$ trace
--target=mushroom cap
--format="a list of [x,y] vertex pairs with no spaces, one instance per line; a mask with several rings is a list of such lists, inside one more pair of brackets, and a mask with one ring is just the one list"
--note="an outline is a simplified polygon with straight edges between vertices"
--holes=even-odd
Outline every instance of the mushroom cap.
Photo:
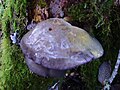
[[25,57],[30,58],[33,62],[46,68],[60,70],[65,70],[73,68],[85,63],[86,63],[94,59],[101,57],[103,54],[103,49],[101,45],[96,39],[92,37],[84,30],[80,28],[73,26],[67,22],[62,19],[54,18],[50,18],[52,19],[48,19],[37,24],[37,25],[34,30],[29,31],[27,34],[25,34],[21,40],[20,45],[22,50],[25,55]]
[[104,81],[109,79],[111,75],[111,67],[109,62],[103,62],[100,66],[99,68],[98,79],[99,82],[104,85],[105,84]]

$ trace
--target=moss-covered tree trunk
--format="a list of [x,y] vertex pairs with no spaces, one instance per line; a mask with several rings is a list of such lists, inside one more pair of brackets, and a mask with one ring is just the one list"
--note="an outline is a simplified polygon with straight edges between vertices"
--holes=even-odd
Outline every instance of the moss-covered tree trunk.
[[[13,32],[19,31],[19,38],[20,38],[26,33],[25,28],[27,23],[26,20],[27,18],[26,13],[26,9],[33,9],[33,4],[37,4],[34,1],[39,1],[38,5],[41,5],[41,7],[45,6],[45,2],[42,2],[43,0],[4,0],[4,2],[0,4],[0,31],[1,29],[3,34],[2,39],[2,43],[0,46],[0,90],[47,90],[48,87],[53,84],[53,78],[44,78],[36,75],[30,72],[27,67],[25,63],[24,57],[19,46],[15,44],[12,44],[10,38],[10,33]],[[114,4],[114,0],[81,0],[79,1],[81,2],[74,5],[71,5],[67,10],[67,15],[71,16],[73,20],[74,25],[76,21],[78,26],[85,29],[90,33],[96,37],[101,43],[105,51],[103,57],[98,60],[89,63],[84,65],[80,66],[77,71],[81,74],[81,80],[85,81],[85,86],[84,86],[86,90],[94,90],[98,87],[101,86],[97,80],[98,70],[100,64],[105,61],[110,61],[113,68],[117,58],[118,51],[120,48],[120,6],[115,6]],[[76,83],[73,86],[73,81],[69,83],[69,81],[68,83],[66,78],[65,81],[66,85],[72,87],[68,90],[79,90],[79,83],[77,86]],[[33,16],[30,16],[28,21],[31,21]],[[118,75],[120,76],[120,69]],[[29,2],[33,1],[33,3]],[[120,80],[115,80],[118,81]]]

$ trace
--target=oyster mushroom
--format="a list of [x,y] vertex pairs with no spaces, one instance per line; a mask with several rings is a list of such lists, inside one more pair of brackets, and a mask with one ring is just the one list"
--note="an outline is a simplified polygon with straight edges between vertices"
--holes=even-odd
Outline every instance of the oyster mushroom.
[[[92,37],[84,30],[80,28],[73,26],[67,22],[62,19],[54,18],[50,18],[52,19],[48,19],[37,24],[37,26],[32,30],[25,34],[21,40],[20,45],[23,52],[25,56],[26,60],[26,62],[30,70],[39,75],[45,76],[56,77],[63,76],[63,74],[66,70],[71,69],[80,65],[84,64],[102,56],[103,54],[103,49],[101,45],[96,39]],[[49,74],[48,72],[49,70]]]

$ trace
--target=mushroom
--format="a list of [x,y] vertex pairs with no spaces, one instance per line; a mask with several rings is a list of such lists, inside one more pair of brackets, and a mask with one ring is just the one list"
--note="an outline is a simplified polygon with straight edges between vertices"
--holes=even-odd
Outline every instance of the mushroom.
[[102,85],[105,85],[107,80],[110,78],[111,72],[111,66],[109,62],[104,62],[100,65],[99,69],[98,80]]
[[103,49],[101,45],[96,39],[92,37],[84,30],[80,28],[73,26],[67,22],[62,19],[56,18],[51,18],[37,24],[35,28],[24,35],[22,39],[21,38],[20,46],[25,56],[26,60],[26,62],[30,70],[35,73],[42,76],[59,77],[64,76],[64,74],[66,70],[74,68],[80,65],[84,64],[102,56],[103,54]]

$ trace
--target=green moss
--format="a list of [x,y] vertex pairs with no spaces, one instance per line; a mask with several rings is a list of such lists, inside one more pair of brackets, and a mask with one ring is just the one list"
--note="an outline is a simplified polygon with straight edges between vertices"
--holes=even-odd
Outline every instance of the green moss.
[[80,70],[83,77],[82,80],[86,82],[85,84],[86,90],[96,90],[96,88],[98,88],[100,84],[98,82],[98,71],[100,63],[99,59],[94,61],[93,61],[82,66],[81,66]]
[[38,5],[41,5],[39,6],[43,7],[47,6],[46,2],[42,0],[39,0]]
[[[43,8],[43,7],[47,6],[46,2],[43,0],[33,0],[35,1],[28,2],[28,8],[35,9],[37,5],[38,5]],[[32,6],[32,7],[31,8],[31,6]]]

